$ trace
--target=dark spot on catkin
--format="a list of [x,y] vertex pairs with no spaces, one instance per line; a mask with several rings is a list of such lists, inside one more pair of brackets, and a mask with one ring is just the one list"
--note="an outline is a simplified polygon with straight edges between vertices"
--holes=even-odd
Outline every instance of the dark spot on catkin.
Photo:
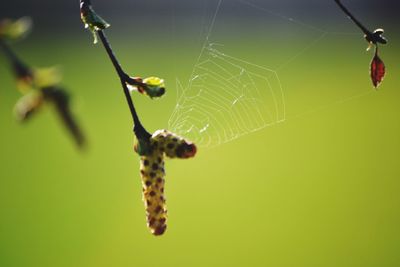
[[150,175],[151,178],[153,178],[157,175],[156,174],[155,172],[151,172]]
[[162,209],[162,207],[161,206],[157,206],[154,211],[156,212],[154,213],[160,213]]
[[147,187],[151,186],[152,182],[148,180],[148,181],[145,182],[146,186],[149,186]]
[[152,165],[152,169],[155,170],[159,169],[158,168],[158,164],[157,163],[153,163]]
[[153,197],[157,194],[153,191],[152,191],[148,194]]
[[144,160],[144,165],[147,166],[149,165],[149,161],[148,160]]
[[173,143],[169,143],[167,146],[168,149],[173,149],[175,146],[175,144]]
[[178,157],[182,157],[182,156],[184,152],[184,150],[182,145],[181,145],[177,147],[175,151],[175,152],[177,156]]
[[161,183],[162,182],[162,178],[158,177],[160,178],[157,178],[157,183]]
[[167,226],[166,225],[162,225],[160,226],[155,229],[153,234],[156,235],[162,235],[165,231]]

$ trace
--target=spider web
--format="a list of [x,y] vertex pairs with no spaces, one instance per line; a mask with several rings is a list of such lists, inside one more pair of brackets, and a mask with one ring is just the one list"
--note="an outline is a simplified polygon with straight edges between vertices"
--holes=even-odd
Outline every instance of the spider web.
[[[273,71],[224,54],[215,48],[215,44],[209,43],[204,49],[202,58],[196,65],[188,86],[185,90],[181,89],[178,102],[169,121],[169,128],[181,135],[186,136],[197,142],[201,146],[209,147],[228,142],[241,136],[264,128],[271,125],[285,120],[285,106],[283,91],[277,73]],[[183,88],[179,84],[177,88]]]
[[[296,67],[296,61],[328,36],[359,36],[358,33],[328,31],[310,24],[268,9],[263,2],[247,1],[243,0],[229,1],[217,0],[215,4],[209,26],[205,33],[203,44],[188,81],[182,83],[177,79],[177,102],[168,121],[169,129],[196,142],[201,147],[214,147],[231,141],[240,137],[282,122],[287,120],[287,95],[281,81],[281,73],[291,66]],[[249,44],[259,43],[264,45],[266,49],[265,55],[250,59],[245,58],[249,51],[244,51],[231,45],[231,41],[227,41],[230,45],[220,44],[225,32],[232,30],[232,23],[225,23],[218,19],[226,9],[227,11],[236,10],[250,12],[257,18],[264,18],[261,21],[257,20],[257,25],[270,25],[270,30],[260,29],[260,32],[269,32],[267,37],[251,36]],[[306,108],[292,112],[292,117],[296,117],[361,97],[371,92],[369,87],[355,92],[343,93],[344,97],[336,99],[326,92],[321,105],[321,98],[316,99],[314,103],[305,103]],[[292,39],[301,38],[301,48],[290,46],[279,48],[287,51],[288,57],[274,57],[276,46],[269,45],[270,39],[284,43],[288,36],[281,36],[281,32],[290,32]],[[296,98],[296,94],[292,88],[288,97]],[[303,94],[310,93],[303,88]],[[240,27],[240,19],[236,19]],[[274,30],[277,26],[280,30]]]

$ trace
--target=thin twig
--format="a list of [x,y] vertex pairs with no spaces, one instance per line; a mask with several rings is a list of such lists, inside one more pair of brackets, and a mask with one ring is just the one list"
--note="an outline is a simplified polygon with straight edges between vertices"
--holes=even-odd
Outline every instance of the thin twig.
[[130,110],[134,124],[133,130],[136,136],[140,140],[145,140],[150,139],[151,135],[143,126],[136,111],[135,107],[133,102],[128,88],[126,83],[130,78],[123,70],[113,51],[109,42],[103,30],[96,31],[97,32],[104,47],[120,79],[124,94]]
[[378,43],[382,44],[386,44],[387,42],[386,38],[381,35],[385,32],[384,31],[383,29],[377,29],[373,31],[373,32],[369,30],[357,19],[355,17],[342,3],[340,0],[335,0],[336,3],[343,12],[361,29],[365,36],[364,36],[368,43],[373,44],[377,47]]
[[[116,71],[120,79],[121,85],[122,86],[127,103],[130,110],[134,125],[133,130],[137,138],[141,141],[147,142],[151,135],[143,126],[136,111],[135,107],[128,88],[127,84],[128,84],[140,87],[144,87],[147,85],[140,81],[132,78],[124,72],[112,49],[110,44],[103,30],[101,29],[96,30],[96,31]],[[91,0],[80,0],[81,10],[84,9],[84,6],[91,7]]]
[[346,15],[362,30],[365,35],[372,35],[372,32],[369,30],[357,19],[355,17],[341,2],[340,0],[335,0],[335,1],[337,4]]

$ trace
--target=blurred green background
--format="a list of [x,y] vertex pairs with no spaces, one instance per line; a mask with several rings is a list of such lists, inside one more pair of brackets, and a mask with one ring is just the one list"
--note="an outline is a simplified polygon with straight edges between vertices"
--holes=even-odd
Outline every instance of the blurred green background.
[[[284,6],[274,9],[274,1],[258,2],[263,8],[241,8],[236,5],[222,5],[211,35],[212,40],[222,44],[229,54],[278,71],[286,97],[287,121],[211,149],[200,149],[196,158],[188,160],[169,160],[166,164],[166,191],[169,214],[168,229],[163,237],[153,237],[146,227],[141,191],[138,156],[133,152],[134,140],[130,116],[117,78],[101,45],[93,46],[90,34],[79,24],[79,14],[65,14],[65,27],[38,19],[39,23],[27,40],[11,45],[25,61],[34,66],[62,65],[64,75],[63,83],[73,96],[74,111],[89,139],[89,148],[83,153],[78,152],[49,106],[25,126],[18,124],[11,113],[19,94],[4,57],[0,56],[0,266],[308,266],[400,266],[399,157],[400,146],[399,63],[399,22],[391,12],[372,12],[373,8],[385,2],[372,1],[357,14],[369,26],[383,26],[391,43],[380,50],[387,67],[387,76],[378,91],[373,90],[368,73],[372,52],[365,52],[366,45],[358,31],[332,3],[314,10],[315,1],[306,1],[301,9],[290,9]],[[142,7],[140,17],[114,11],[103,1],[99,1],[99,12],[113,25],[107,33],[124,68],[133,75],[164,77],[167,83],[167,95],[158,101],[135,95],[133,97],[144,124],[151,131],[166,127],[176,101],[175,78],[187,81],[205,38],[217,1],[206,1],[189,6],[194,10],[180,9],[172,4],[165,14],[152,5]],[[27,15],[30,11],[8,7],[10,13],[1,16]],[[77,3],[61,2],[77,13]],[[361,5],[358,1],[350,6],[356,10]],[[299,19],[299,23],[290,22],[289,17]],[[321,32],[302,23],[326,30]]]

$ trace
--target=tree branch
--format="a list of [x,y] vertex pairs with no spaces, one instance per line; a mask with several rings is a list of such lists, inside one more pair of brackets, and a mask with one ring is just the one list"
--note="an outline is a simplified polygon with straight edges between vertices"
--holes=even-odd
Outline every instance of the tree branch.
[[32,75],[31,69],[18,57],[8,45],[7,43],[0,39],[0,47],[10,62],[14,70],[15,74],[17,78],[26,77],[31,77]]

